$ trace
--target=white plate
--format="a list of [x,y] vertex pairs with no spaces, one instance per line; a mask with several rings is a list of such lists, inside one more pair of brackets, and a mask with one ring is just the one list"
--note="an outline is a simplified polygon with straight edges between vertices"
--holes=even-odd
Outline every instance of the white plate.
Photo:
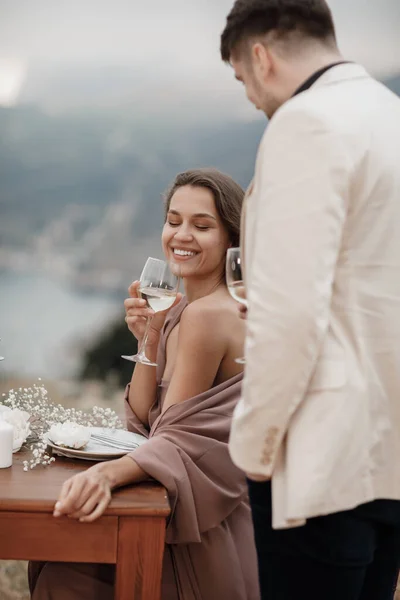
[[[132,450],[123,450],[107,446],[96,440],[90,439],[86,447],[80,450],[59,446],[53,443],[46,434],[47,444],[52,448],[53,452],[58,455],[70,458],[77,458],[87,460],[100,461],[114,459],[128,454]],[[145,436],[124,430],[116,429],[114,430],[106,428],[93,427],[89,429],[94,433],[105,434],[113,438],[117,441],[136,443],[138,446],[148,441]]]

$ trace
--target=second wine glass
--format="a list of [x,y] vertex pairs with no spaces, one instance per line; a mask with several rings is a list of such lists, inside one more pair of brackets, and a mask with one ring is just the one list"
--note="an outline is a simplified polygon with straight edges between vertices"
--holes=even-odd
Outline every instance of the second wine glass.
[[[246,297],[242,268],[242,262],[240,248],[236,247],[227,249],[226,266],[226,279],[228,290],[233,298],[240,303],[247,307],[248,305]],[[234,360],[239,364],[245,364],[245,357],[241,357]]]
[[[171,272],[170,268],[167,262],[155,258],[149,257],[146,262],[140,277],[139,296],[146,301],[148,306],[155,312],[160,312],[166,310],[172,306],[175,301],[177,295],[179,284],[179,278]],[[145,332],[137,354],[132,356],[122,355],[124,359],[150,366],[156,366],[158,365],[146,357],[146,346],[153,316],[147,318],[147,320]]]

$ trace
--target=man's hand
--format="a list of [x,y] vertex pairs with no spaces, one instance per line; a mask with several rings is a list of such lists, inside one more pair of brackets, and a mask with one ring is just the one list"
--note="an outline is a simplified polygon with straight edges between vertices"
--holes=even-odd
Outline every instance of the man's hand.
[[241,303],[240,302],[238,306],[239,310],[239,317],[244,320],[246,320],[247,316],[247,306]]

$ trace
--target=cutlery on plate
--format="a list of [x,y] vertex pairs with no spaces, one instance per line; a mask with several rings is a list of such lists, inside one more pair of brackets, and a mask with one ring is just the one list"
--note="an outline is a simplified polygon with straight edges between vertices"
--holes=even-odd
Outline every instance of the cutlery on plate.
[[123,446],[119,444],[102,440],[100,440],[94,439],[95,442],[102,446],[112,448],[123,451],[128,452],[133,451],[138,446],[128,446],[130,447]]
[[132,442],[125,442],[121,440],[118,440],[109,436],[93,433],[91,435],[91,439],[105,444],[109,444],[118,447],[122,449],[132,450],[138,447],[139,444]]

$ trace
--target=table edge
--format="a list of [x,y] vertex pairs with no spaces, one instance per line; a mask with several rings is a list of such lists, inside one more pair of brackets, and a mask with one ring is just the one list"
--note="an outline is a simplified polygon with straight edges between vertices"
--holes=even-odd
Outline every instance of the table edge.
[[[142,506],[108,507],[103,514],[105,516],[127,516],[146,517],[150,516],[167,518],[170,515],[171,509],[167,503],[162,505],[160,504],[152,507]],[[6,512],[29,513],[53,513],[54,508],[54,504],[49,502],[43,503],[44,502],[26,501],[22,502],[16,499],[16,500],[0,501],[0,513]]]

